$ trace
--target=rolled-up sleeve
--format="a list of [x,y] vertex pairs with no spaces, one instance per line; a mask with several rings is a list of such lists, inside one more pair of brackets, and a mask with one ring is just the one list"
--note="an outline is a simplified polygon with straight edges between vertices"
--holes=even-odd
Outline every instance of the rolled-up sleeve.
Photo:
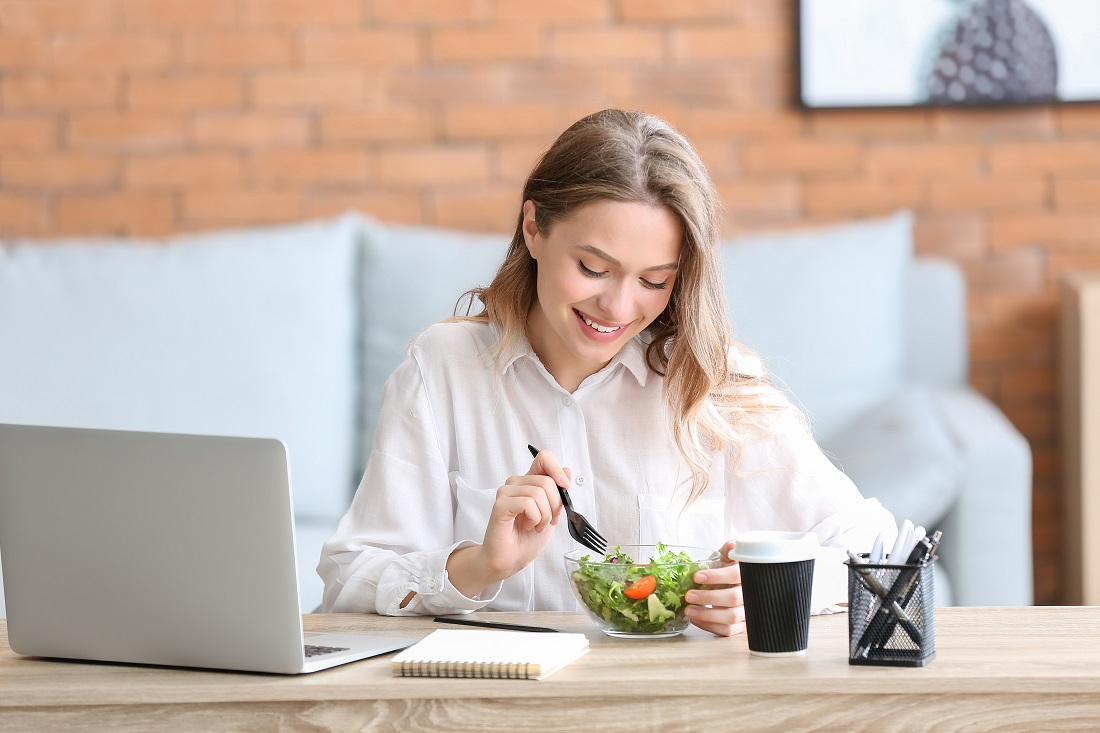
[[[322,608],[324,612],[375,612],[388,615],[441,614],[474,611],[492,602],[501,585],[489,587],[477,598],[467,598],[449,582],[445,562],[454,550],[476,544],[472,538],[455,538],[453,493],[420,368],[414,356],[408,356],[385,384],[374,449],[350,508],[340,522],[334,535],[325,542],[317,570],[325,584]],[[404,608],[400,606],[410,593],[414,594]]]

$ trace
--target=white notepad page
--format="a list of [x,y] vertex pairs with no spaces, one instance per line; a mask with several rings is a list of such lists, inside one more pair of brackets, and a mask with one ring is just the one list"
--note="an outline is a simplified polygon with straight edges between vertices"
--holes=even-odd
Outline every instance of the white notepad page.
[[436,630],[419,642],[399,653],[392,661],[394,676],[469,677],[543,679],[588,651],[589,643],[586,635],[577,633],[543,633],[482,629],[464,630]]

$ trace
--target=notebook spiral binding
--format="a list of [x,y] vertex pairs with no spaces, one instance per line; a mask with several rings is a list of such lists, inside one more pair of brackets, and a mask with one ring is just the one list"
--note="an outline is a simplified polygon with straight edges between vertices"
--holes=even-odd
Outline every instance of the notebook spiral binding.
[[529,663],[499,662],[485,662],[469,663],[408,660],[400,663],[394,663],[395,668],[401,676],[410,677],[471,678],[504,679],[529,679],[537,677],[540,671],[540,666]]

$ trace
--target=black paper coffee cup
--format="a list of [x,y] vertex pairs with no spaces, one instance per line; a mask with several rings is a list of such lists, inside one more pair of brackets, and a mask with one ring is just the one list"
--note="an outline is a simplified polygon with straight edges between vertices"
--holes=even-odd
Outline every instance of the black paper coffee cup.
[[762,656],[789,656],[806,654],[808,644],[813,576],[817,546],[816,537],[811,534],[767,531],[742,533],[735,541],[735,547],[729,556],[740,563],[749,653]]

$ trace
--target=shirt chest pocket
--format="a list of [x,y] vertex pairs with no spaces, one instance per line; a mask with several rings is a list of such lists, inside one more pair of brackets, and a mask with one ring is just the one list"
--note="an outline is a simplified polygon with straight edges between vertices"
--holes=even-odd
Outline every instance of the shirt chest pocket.
[[654,544],[659,541],[668,544],[677,544],[717,549],[727,540],[724,517],[724,500],[716,498],[700,498],[684,510],[681,502],[671,502],[670,497],[644,494],[638,496],[639,532],[639,542],[643,544]]

